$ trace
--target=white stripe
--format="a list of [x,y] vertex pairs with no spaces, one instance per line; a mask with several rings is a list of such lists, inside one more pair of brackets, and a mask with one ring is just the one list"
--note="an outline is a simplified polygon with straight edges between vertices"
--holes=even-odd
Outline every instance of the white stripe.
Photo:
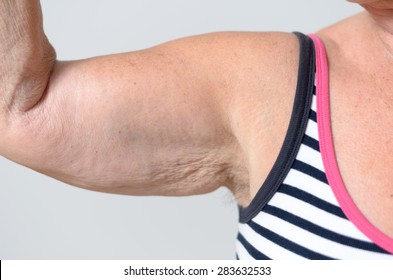
[[253,247],[265,255],[272,259],[296,259],[301,258],[306,259],[280,246],[260,235],[253,230],[249,225],[245,224],[240,224],[239,229],[240,233],[244,236],[246,240],[250,240]]
[[266,228],[303,247],[315,252],[317,252],[323,255],[337,259],[369,259],[374,258],[381,259],[386,258],[391,259],[393,256],[364,250],[344,245],[324,238],[303,229],[281,219],[266,213],[262,215],[258,215],[253,221]]
[[318,128],[317,123],[310,119],[309,118],[305,133],[307,135],[318,141]]
[[285,194],[283,193],[276,193],[268,204],[284,210],[305,220],[342,235],[364,241],[369,241],[369,239],[356,228],[349,220],[341,218],[303,201]]
[[312,101],[311,108],[315,113],[317,111],[317,107],[316,96],[313,96]]
[[306,145],[302,144],[298,152],[296,159],[297,159],[314,167],[325,173],[323,162],[321,156],[319,152],[311,148]]
[[240,260],[252,260],[254,259],[248,252],[244,247],[239,240],[237,240],[236,245],[236,252]]
[[288,173],[287,177],[284,179],[283,183],[292,186],[297,187],[313,195],[334,205],[338,207],[338,203],[335,197],[330,188],[330,186],[319,180],[311,176],[301,172],[297,170],[291,169]]

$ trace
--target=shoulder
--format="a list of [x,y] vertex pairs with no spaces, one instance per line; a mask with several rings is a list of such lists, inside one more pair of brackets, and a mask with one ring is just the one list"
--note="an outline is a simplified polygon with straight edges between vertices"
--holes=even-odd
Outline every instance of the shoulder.
[[230,186],[240,204],[247,204],[260,187],[270,171],[277,157],[286,133],[292,110],[296,89],[299,58],[299,42],[294,34],[286,33],[221,33],[211,35],[219,41],[220,49],[215,59],[222,74],[218,90],[223,106],[222,110],[226,115],[231,132],[236,140],[235,155],[233,159],[233,172]]
[[174,72],[180,73],[189,72],[192,77],[187,83],[197,83],[201,97],[214,111],[218,111],[223,125],[232,137],[229,151],[231,155],[230,172],[226,184],[239,198],[239,202],[246,201],[249,193],[253,193],[253,189],[258,188],[269,172],[279,151],[286,132],[292,109],[296,86],[299,55],[299,42],[294,34],[281,32],[217,32],[180,39],[152,48],[153,52],[159,53],[159,59],[167,58],[165,64],[183,65]]
[[254,73],[269,73],[272,66],[279,64],[286,64],[292,56],[297,57],[298,49],[298,41],[295,35],[291,33],[277,32],[218,32],[189,38],[189,41],[185,40],[185,44],[192,44],[185,49],[190,48],[197,52],[202,52],[198,57],[208,57],[210,61],[215,62],[216,67],[223,67],[230,74],[234,72],[239,73],[239,70],[258,70]]
[[298,48],[298,40],[294,34],[282,32],[216,32],[188,37],[161,44],[149,50],[170,56],[173,55],[179,58],[184,58],[187,62],[194,63],[197,67],[208,65],[210,70],[218,69],[229,75],[234,72],[239,73],[239,70],[259,70],[258,73],[265,72],[269,73],[270,66],[289,63],[291,57],[297,58]]

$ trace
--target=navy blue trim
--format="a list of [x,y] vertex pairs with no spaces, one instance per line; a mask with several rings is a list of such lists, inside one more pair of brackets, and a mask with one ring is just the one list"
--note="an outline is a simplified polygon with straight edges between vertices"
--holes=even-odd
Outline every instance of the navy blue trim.
[[305,131],[310,112],[311,104],[314,91],[315,62],[314,47],[312,40],[303,34],[296,32],[294,33],[298,38],[300,47],[298,75],[295,99],[291,117],[289,124],[288,130],[281,149],[276,161],[273,166],[265,181],[248,207],[244,208],[239,205],[239,222],[246,223],[256,216],[268,202],[276,192],[279,187],[287,175],[295,159],[301,144]]

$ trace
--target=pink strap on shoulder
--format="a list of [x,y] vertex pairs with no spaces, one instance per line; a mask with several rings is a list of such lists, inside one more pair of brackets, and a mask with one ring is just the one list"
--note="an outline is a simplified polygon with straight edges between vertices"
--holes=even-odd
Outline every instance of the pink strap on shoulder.
[[317,110],[318,128],[320,147],[327,178],[335,196],[345,214],[352,223],[370,239],[376,244],[387,251],[393,254],[393,238],[391,238],[379,230],[367,220],[357,207],[348,193],[341,176],[336,159],[332,134],[330,118],[329,93],[329,82],[328,63],[325,48],[321,40],[315,35],[311,34],[310,37],[314,42],[316,54],[316,83],[317,105]]

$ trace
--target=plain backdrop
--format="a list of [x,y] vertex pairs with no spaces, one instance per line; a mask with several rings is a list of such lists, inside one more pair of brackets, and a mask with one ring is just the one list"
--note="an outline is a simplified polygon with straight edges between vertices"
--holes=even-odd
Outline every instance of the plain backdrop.
[[[231,259],[235,258],[234,247],[237,230],[237,206],[231,194],[224,187],[211,194],[184,198],[158,197],[135,197],[105,194],[82,190],[51,179],[0,157],[0,259]],[[313,32],[360,11],[360,7],[342,0],[193,0],[42,0],[45,28],[47,35],[57,51],[59,60],[69,60],[113,53],[137,50],[181,37],[217,31],[300,31],[306,33]]]

